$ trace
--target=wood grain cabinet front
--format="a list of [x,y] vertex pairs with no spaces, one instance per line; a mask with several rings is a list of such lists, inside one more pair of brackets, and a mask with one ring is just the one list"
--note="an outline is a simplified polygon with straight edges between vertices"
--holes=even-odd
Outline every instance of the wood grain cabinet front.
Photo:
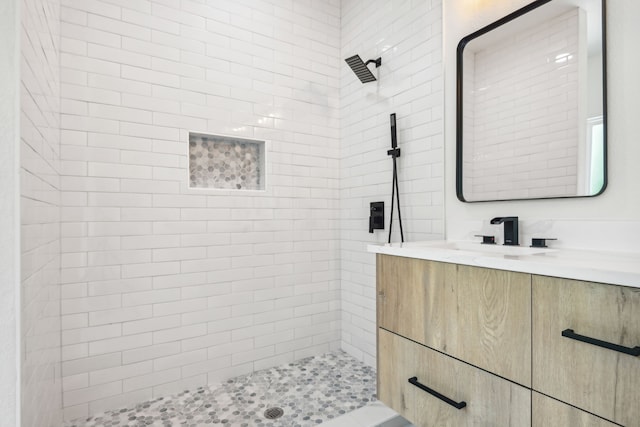
[[532,427],[546,427],[555,426],[578,427],[614,427],[617,425],[603,419],[538,393],[533,391],[532,398]]
[[531,385],[531,276],[528,274],[377,254],[377,316],[378,326],[528,387]]
[[640,427],[640,289],[572,280],[538,276],[533,276],[533,389],[624,426]]
[[414,424],[421,427],[508,426],[519,427],[531,425],[531,390],[518,385],[380,328],[378,334],[379,345],[378,370],[379,398]]

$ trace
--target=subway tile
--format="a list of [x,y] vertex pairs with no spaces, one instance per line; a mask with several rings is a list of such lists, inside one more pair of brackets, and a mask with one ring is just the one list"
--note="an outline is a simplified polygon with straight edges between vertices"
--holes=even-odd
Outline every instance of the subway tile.
[[204,336],[207,332],[207,324],[195,324],[186,326],[153,332],[153,343],[157,344],[161,343],[187,339]]
[[204,310],[198,311],[194,311],[182,314],[181,319],[182,324],[186,326],[187,325],[210,322],[222,319],[228,319],[231,313],[231,309],[228,307],[224,307],[220,308],[212,308]]
[[89,252],[87,264],[91,266],[98,265],[112,265],[133,264],[147,262],[151,262],[151,252],[147,250],[121,250],[117,251],[111,251]]
[[103,339],[118,337],[122,335],[120,324],[112,324],[110,325],[106,325],[94,327],[87,327],[76,329],[62,330],[62,345],[71,345],[84,342],[95,341]]
[[[151,179],[151,167],[147,166],[130,165],[109,163],[89,162],[88,167],[88,175],[96,177],[128,178],[137,179]],[[125,124],[128,126],[136,126],[133,124]]]
[[163,72],[154,70],[126,65],[122,65],[122,69],[121,74],[123,78],[138,81],[146,82],[162,86],[177,87],[181,85],[181,77],[167,72]]
[[122,295],[122,303],[123,307],[134,306],[138,306],[147,304],[162,303],[162,302],[175,301],[179,300],[181,294],[180,289],[153,289],[155,290],[127,293]]
[[119,48],[115,48],[102,45],[89,43],[85,54],[89,57],[108,61],[120,64],[124,64],[133,66],[150,68],[151,64],[151,58],[148,56],[136,53],[125,51]]
[[141,236],[123,236],[121,239],[122,249],[151,249],[158,248],[175,247],[179,246],[180,236],[178,235],[145,235]]
[[122,323],[122,331],[123,335],[137,334],[145,332],[150,332],[178,327],[181,323],[181,319],[179,315],[172,315],[174,316],[157,317],[141,320]]
[[64,315],[61,318],[61,326],[62,330],[74,329],[79,328],[88,327],[88,313],[76,313],[78,314]]
[[97,356],[80,358],[74,360],[62,361],[62,375],[67,376],[90,372],[94,370],[105,369],[111,367],[119,366],[122,360],[121,353],[117,352]]
[[88,295],[93,296],[115,294],[121,295],[119,294],[141,291],[150,290],[152,287],[152,279],[148,277],[141,277],[143,278],[108,280],[101,280],[88,283]]
[[88,196],[88,206],[111,207],[151,207],[152,199],[151,195],[145,194],[123,193],[104,193],[90,193]]
[[86,57],[86,56],[67,53],[61,53],[60,58],[62,66],[68,67],[76,70],[115,76],[119,76],[121,71],[121,65],[115,62],[99,59]]
[[[65,22],[61,27],[61,35],[68,38],[82,40],[93,43],[101,44],[106,46],[119,47],[121,44],[121,36],[116,34],[89,27],[84,23],[77,22],[75,23]],[[87,15],[85,15],[80,19],[85,19],[88,21]]]
[[150,276],[160,276],[170,274],[174,274],[180,272],[180,262],[153,262],[151,263],[123,265],[122,268],[122,278],[128,278]]
[[118,222],[88,222],[88,233],[90,237],[99,236],[137,236],[150,234],[152,229],[152,222],[127,222],[122,221]]
[[108,148],[120,150],[138,150],[142,151],[149,150],[152,143],[150,139],[144,138],[123,136],[121,135],[110,135],[98,133],[88,133],[88,145],[91,146]]
[[116,338],[106,339],[89,343],[89,354],[93,356],[115,351],[121,351],[139,347],[140,346],[151,345],[152,339],[152,333],[144,333],[142,334],[130,335]]
[[[179,139],[179,134],[178,129],[174,128],[143,124],[124,122],[120,122],[120,133],[127,136],[140,137],[164,140],[171,140],[175,141]],[[142,81],[146,81],[145,79],[141,77]],[[137,177],[129,177],[133,179]]]
[[86,78],[87,86],[94,88],[103,89],[122,93],[121,100],[124,107],[137,107],[129,105],[125,101],[127,94],[140,95],[147,97],[151,96],[151,84],[144,82],[138,82],[122,78],[118,76],[108,76],[100,74],[89,73]]
[[198,299],[175,301],[174,302],[158,303],[153,305],[153,312],[154,316],[171,315],[169,314],[185,313],[203,310],[207,307],[207,301],[203,298],[198,298]]
[[181,355],[180,342],[171,342],[167,343],[148,346],[140,346],[140,347],[122,352],[122,364],[128,364],[146,360],[152,360],[166,356],[173,355]]
[[123,380],[122,385],[124,392],[150,387],[174,381],[180,379],[180,368],[174,368],[166,370],[155,372],[149,374],[137,376]]
[[97,29],[117,34],[135,39],[144,40],[150,40],[151,36],[151,30],[140,26],[131,24],[118,20],[96,15],[89,14],[88,19],[88,26]]
[[117,395],[123,391],[122,382],[120,381],[115,381],[91,387],[69,391],[63,393],[65,404],[71,406],[110,396]]
[[92,386],[133,377],[142,374],[146,374],[152,372],[152,362],[148,361],[146,362],[142,362],[99,370],[95,370],[89,374],[90,382]]
[[145,28],[160,30],[167,33],[178,34],[180,33],[180,25],[176,22],[152,15],[147,11],[141,13],[141,12],[129,9],[123,9],[122,14],[122,21],[133,23]]
[[89,313],[89,324],[92,326],[102,325],[110,323],[123,322],[142,319],[151,318],[152,316],[152,305],[146,305],[144,306],[138,306],[107,310],[95,311]]
[[193,247],[189,248],[178,248],[156,249],[153,250],[153,257],[154,261],[160,262],[165,261],[175,261],[193,259],[202,259],[206,258],[206,248],[202,247]]
[[[157,276],[153,278],[153,289],[179,288],[182,287],[198,285],[206,283],[207,279],[205,273],[196,272],[196,273],[181,274],[162,276]],[[183,295],[182,299],[185,299]]]
[[199,350],[188,351],[179,354],[155,359],[153,362],[154,371],[160,371],[172,368],[179,367],[199,362],[205,361],[207,358],[207,352],[204,348]]
[[[176,208],[148,208],[145,207],[141,208],[124,208],[120,209],[122,221],[169,221],[178,220],[180,216],[180,211]],[[151,236],[154,237],[165,237],[163,236]],[[173,247],[178,245],[169,245]],[[162,259],[156,259],[160,261]]]
[[[182,348],[184,351],[195,350],[215,346],[230,344],[231,342],[230,333],[226,332],[222,332],[220,333],[209,333],[205,335],[201,336],[197,338],[186,339],[182,341]],[[253,345],[251,340],[249,339],[251,347]]]
[[62,386],[62,390],[64,391],[77,390],[75,389],[85,388],[89,386],[89,381],[87,373],[80,373],[82,374],[71,375],[63,378]]
[[109,105],[96,103],[89,103],[89,114],[93,117],[101,118],[113,120],[130,122],[146,124],[150,124],[152,121],[152,114],[148,111],[120,106]]
[[[156,57],[166,58],[166,59],[178,61],[180,57],[180,53],[179,49],[165,45],[158,45],[144,40],[131,37],[123,37],[122,42],[122,48],[129,51],[149,54]],[[173,85],[173,87],[179,87],[179,85]]]

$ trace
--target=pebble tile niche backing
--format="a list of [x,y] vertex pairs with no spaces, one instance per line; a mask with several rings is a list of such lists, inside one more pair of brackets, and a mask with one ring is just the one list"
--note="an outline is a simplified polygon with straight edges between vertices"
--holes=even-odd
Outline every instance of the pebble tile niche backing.
[[189,184],[191,188],[247,190],[264,190],[264,141],[259,141],[216,135],[209,135],[194,133],[189,133]]

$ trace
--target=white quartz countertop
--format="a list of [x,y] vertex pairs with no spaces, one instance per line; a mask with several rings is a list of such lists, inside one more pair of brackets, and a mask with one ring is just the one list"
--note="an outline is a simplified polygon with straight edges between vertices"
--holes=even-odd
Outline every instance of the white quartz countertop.
[[[456,249],[456,242],[433,241],[367,245],[369,252],[450,263],[512,271],[627,286],[640,288],[640,253],[607,252],[570,249],[548,249],[544,252],[532,254],[506,254],[498,252],[501,248],[488,248],[479,243],[467,242],[461,245],[463,249]],[[522,247],[523,253],[528,250]]]

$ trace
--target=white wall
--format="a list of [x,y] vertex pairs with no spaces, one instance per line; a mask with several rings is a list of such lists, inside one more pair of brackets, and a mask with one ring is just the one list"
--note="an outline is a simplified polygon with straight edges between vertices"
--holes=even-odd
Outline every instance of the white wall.
[[20,198],[21,210],[21,286],[22,392],[22,426],[56,426],[61,424],[60,322],[60,141],[60,81],[59,56],[60,0],[24,0],[21,4],[21,91],[20,95],[21,121]]
[[[342,0],[341,96],[341,178],[340,183],[342,329],[342,348],[364,362],[375,366],[376,339],[375,332],[375,255],[366,252],[366,244],[387,241],[391,194],[392,162],[386,151],[390,148],[389,115],[395,112],[397,116],[398,144],[402,152],[398,161],[402,214],[406,241],[443,238],[443,175],[442,84],[442,12],[439,0],[408,0],[396,1]],[[359,81],[343,60],[357,53],[365,60],[382,57],[382,67],[370,66],[378,80],[364,85]],[[385,230],[368,234],[369,202],[385,201]],[[397,221],[394,225],[393,241],[400,241]]]
[[[63,165],[62,258],[63,364],[65,417],[73,418],[124,405],[336,349],[340,338],[338,194],[339,162],[339,57],[340,9],[337,0],[307,2],[237,1],[174,1],[65,0],[62,10],[62,153]],[[266,192],[244,192],[189,190],[186,186],[188,130],[268,140]]]
[[19,363],[20,359],[19,340],[19,240],[19,80],[19,37],[20,25],[18,0],[0,2],[0,51],[4,57],[0,64],[0,237],[0,304],[0,415],[0,426],[13,427],[19,425],[20,414],[19,397]]
[[455,47],[460,39],[471,32],[528,3],[528,0],[505,0],[490,2],[474,0],[446,0],[444,9],[445,41],[445,82],[446,184],[447,237],[469,239],[486,225],[486,221],[495,216],[518,215],[523,221],[523,232],[527,238],[534,234],[553,233],[542,237],[557,237],[562,239],[555,244],[572,247],[637,250],[640,214],[640,201],[637,185],[640,180],[640,169],[636,166],[640,155],[640,145],[636,142],[638,115],[640,111],[640,99],[633,94],[640,93],[640,82],[637,78],[637,71],[640,67],[640,56],[636,55],[633,41],[640,35],[636,21],[640,13],[640,3],[632,0],[608,2],[607,7],[608,136],[609,158],[609,186],[603,195],[593,198],[560,199],[466,204],[458,201],[455,194]]

